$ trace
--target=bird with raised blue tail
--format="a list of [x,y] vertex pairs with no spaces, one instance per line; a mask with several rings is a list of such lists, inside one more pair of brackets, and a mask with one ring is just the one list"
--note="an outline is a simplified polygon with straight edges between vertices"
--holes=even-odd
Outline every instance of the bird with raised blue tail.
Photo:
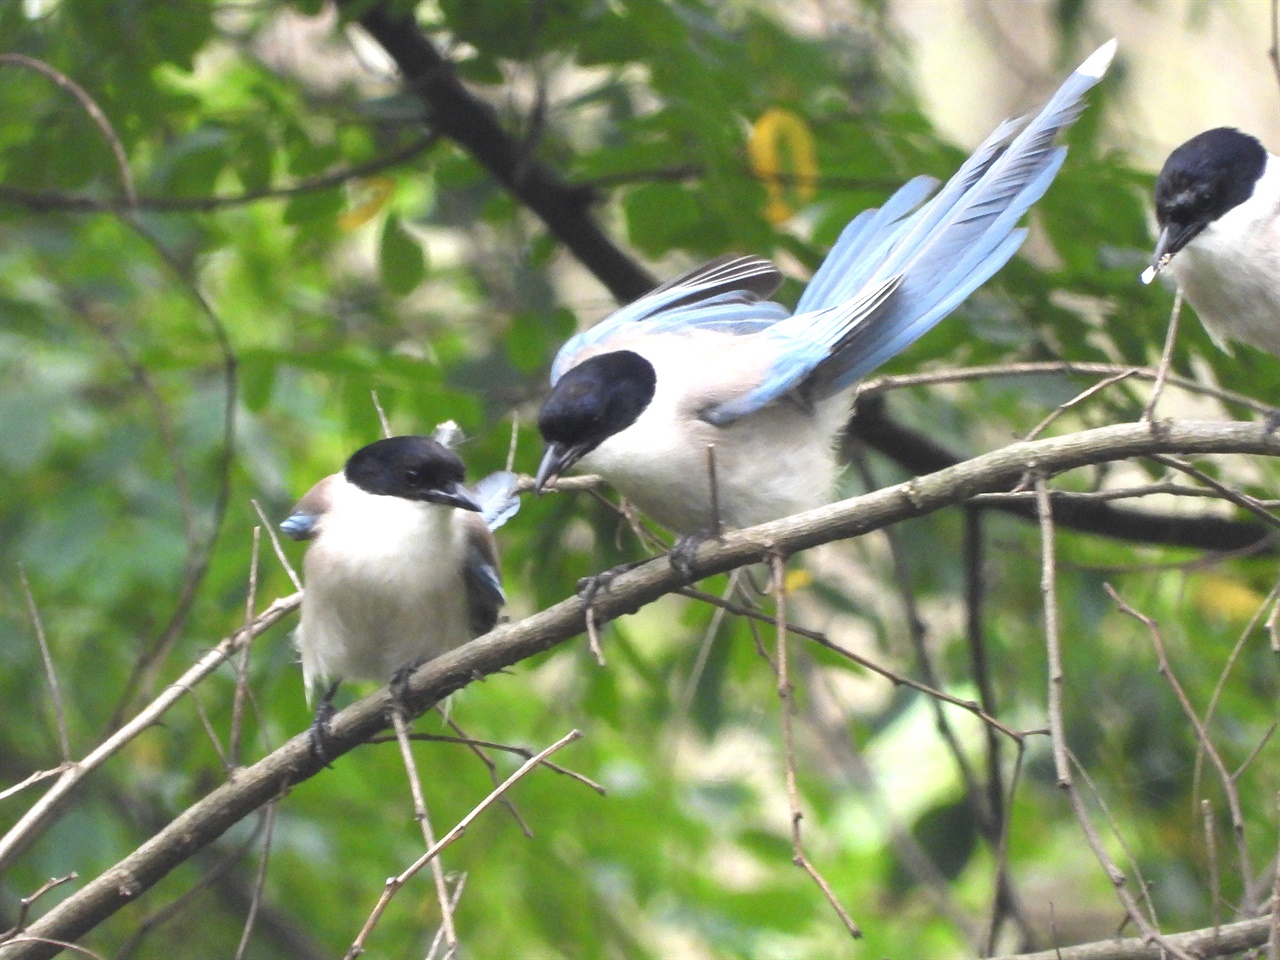
[[666,283],[566,342],[553,362],[551,391],[539,412],[538,425],[547,447],[535,480],[538,490],[572,467],[599,474],[653,519],[681,536],[701,536],[726,526],[740,529],[829,503],[838,477],[837,440],[850,415],[856,382],[924,335],[1011,258],[1027,233],[1016,224],[1049,187],[1067,153],[1055,140],[1082,112],[1085,94],[1100,80],[1116,52],[1114,39],[1089,56],[1038,113],[1002,123],[930,200],[936,181],[918,176],[899,189],[881,208],[864,211],[847,226],[791,311],[769,299],[783,279],[773,263],[755,256],[722,256]]

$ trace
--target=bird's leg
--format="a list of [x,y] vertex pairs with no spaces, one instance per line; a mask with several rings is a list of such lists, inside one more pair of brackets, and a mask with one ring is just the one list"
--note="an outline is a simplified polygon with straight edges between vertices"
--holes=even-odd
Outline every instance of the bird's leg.
[[331,721],[335,713],[333,701],[341,681],[334,682],[323,696],[317,706],[309,731],[310,751],[325,767],[333,767],[328,753],[327,745],[332,738]]
[[413,672],[428,658],[422,658],[410,662],[399,668],[392,674],[388,685],[391,701],[391,709],[398,712],[407,718],[408,714],[405,704],[409,691],[409,680]]
[[696,531],[680,536],[669,552],[668,557],[672,567],[685,579],[693,581],[692,562],[698,548],[704,543],[710,540],[720,541],[723,537],[723,520],[720,509],[716,455],[715,444],[708,444],[706,448],[710,506],[712,526],[710,530]]

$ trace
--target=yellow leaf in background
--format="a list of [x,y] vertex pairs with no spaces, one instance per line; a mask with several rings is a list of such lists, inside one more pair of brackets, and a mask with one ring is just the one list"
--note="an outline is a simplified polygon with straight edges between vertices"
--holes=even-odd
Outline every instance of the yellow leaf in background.
[[1200,611],[1207,615],[1239,621],[1246,621],[1256,614],[1265,599],[1264,595],[1237,580],[1221,575],[1207,574],[1196,579],[1194,590],[1194,600]]
[[785,590],[789,592],[802,589],[810,585],[813,581],[813,576],[807,569],[795,569],[788,572],[785,578]]
[[384,207],[394,191],[395,183],[390,177],[380,176],[364,180],[361,185],[366,198],[353,208],[342,214],[338,219],[338,226],[344,231],[352,231],[373,219]]
[[776,224],[790,216],[793,210],[784,198],[781,147],[785,145],[792,169],[790,179],[794,186],[795,197],[805,202],[814,196],[818,169],[813,136],[805,121],[795,113],[781,108],[770,108],[761,115],[752,127],[748,150],[752,171],[765,185],[769,197],[765,212],[766,219]]

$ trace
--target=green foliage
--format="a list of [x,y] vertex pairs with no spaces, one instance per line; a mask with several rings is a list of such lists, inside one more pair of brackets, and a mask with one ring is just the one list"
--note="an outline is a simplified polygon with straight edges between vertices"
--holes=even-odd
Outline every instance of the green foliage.
[[[303,491],[380,433],[373,391],[398,433],[459,421],[471,478],[505,466],[516,426],[516,469],[537,465],[536,409],[558,344],[611,308],[546,230],[447,141],[410,150],[422,131],[422,105],[349,47],[320,2],[0,2],[4,49],[37,58],[81,86],[108,118],[143,204],[129,212],[110,144],[73,96],[29,68],[0,67],[0,674],[0,790],[60,761],[55,713],[18,575],[25,570],[57,671],[73,757],[81,757],[243,620],[258,499],[273,524]],[[1000,839],[983,831],[925,694],[892,685],[831,651],[793,639],[797,776],[807,853],[867,934],[856,948],[792,855],[776,677],[756,647],[773,648],[773,629],[673,596],[603,629],[605,668],[576,640],[455,696],[450,716],[473,737],[538,749],[577,726],[587,735],[555,759],[605,785],[608,796],[541,769],[511,795],[533,837],[500,807],[485,813],[443,860],[468,878],[455,920],[469,956],[666,957],[933,956],[975,951],[956,915],[980,927],[989,913]],[[729,249],[778,256],[796,278],[815,266],[848,220],[915,174],[950,175],[966,152],[941,140],[906,84],[908,48],[873,4],[852,8],[846,30],[813,31],[769,2],[405,0],[432,39],[499,111],[516,141],[571,181],[594,188],[606,232],[669,271]],[[1114,817],[1169,930],[1213,921],[1197,798],[1210,797],[1224,863],[1231,831],[1226,804],[1191,731],[1140,623],[1117,614],[1104,583],[1160,623],[1177,677],[1202,715],[1215,697],[1214,741],[1232,771],[1248,758],[1273,724],[1277,664],[1255,632],[1236,655],[1239,631],[1276,579],[1270,554],[1197,570],[1193,554],[1062,532],[1059,553],[1068,739]],[[883,373],[1056,359],[1148,365],[1159,355],[1171,297],[1135,282],[1151,243],[1144,215],[1152,178],[1109,147],[1103,122],[1124,90],[1108,80],[1071,136],[1070,160],[1034,216],[1038,243]],[[392,875],[417,856],[422,842],[394,745],[366,745],[280,801],[252,956],[341,955]],[[978,697],[962,616],[968,566],[961,513],[948,510],[898,527],[899,572],[880,533],[793,561],[812,581],[796,591],[794,618],[899,674],[925,678],[908,632],[901,573],[923,619],[939,685],[964,700]],[[0,931],[17,919],[18,902],[51,876],[96,877],[227,777],[205,723],[227,743],[236,678],[226,666],[99,771],[0,881]],[[239,939],[263,825],[247,822],[84,940],[97,954],[231,956]],[[1037,530],[1019,519],[984,513],[984,647],[1000,720],[1020,730],[1044,727],[1046,681]],[[513,620],[565,598],[579,579],[642,553],[626,522],[583,493],[529,499],[500,535]],[[1110,934],[1118,912],[1105,874],[1085,858],[1043,737],[1028,737],[1005,846],[1014,889],[1078,904],[1093,937]],[[892,392],[891,414],[963,456],[1006,444],[1099,378],[1030,374]],[[819,196],[782,226],[771,226],[744,148],[750,124],[772,105],[798,112],[816,139]],[[242,761],[253,762],[309,724],[287,622],[253,646]],[[437,833],[457,822],[493,787],[489,772],[464,746],[429,742],[417,754]],[[1239,387],[1280,405],[1279,361],[1244,349],[1225,355],[1184,317],[1173,372]],[[440,917],[425,873],[397,897],[370,941],[374,956],[424,955]],[[1255,867],[1274,852],[1276,767],[1255,761],[1238,785]],[[1061,433],[1137,417],[1147,389],[1128,380],[1075,407],[1050,429]],[[175,920],[130,943],[142,920],[197,885],[224,858],[231,865]],[[962,758],[985,777],[988,742],[971,714],[946,706]],[[1214,462],[1202,468],[1262,497],[1275,482],[1268,464]],[[257,608],[294,588],[264,542],[256,585]],[[1091,6],[1080,0],[1056,5],[1064,48],[1078,53]],[[15,823],[43,786],[0,800],[0,829]],[[1126,466],[1063,477],[1062,489],[1093,490]],[[876,483],[903,479],[897,464],[867,456]],[[1016,748],[1003,740],[998,759],[1007,789]],[[1242,895],[1236,869],[1223,871],[1225,902]],[[37,914],[78,887],[68,883],[37,902]],[[410,156],[376,171],[366,165],[401,151]],[[499,776],[521,759],[495,752]],[[450,733],[434,714],[418,730]]]

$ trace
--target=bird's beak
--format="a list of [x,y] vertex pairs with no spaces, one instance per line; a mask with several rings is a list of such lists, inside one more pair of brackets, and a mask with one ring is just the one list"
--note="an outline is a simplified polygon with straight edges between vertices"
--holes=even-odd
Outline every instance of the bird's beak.
[[453,483],[427,493],[425,499],[429,502],[474,512],[482,512],[482,507],[468,490],[460,483]]
[[1150,266],[1143,271],[1140,278],[1144,284],[1150,284],[1167,264],[1172,255],[1168,252],[1173,238],[1172,227],[1166,226],[1160,232]]
[[537,494],[543,493],[546,484],[558,479],[560,475],[580,459],[583,453],[580,446],[568,446],[558,443],[549,443],[536,475],[534,489]]

